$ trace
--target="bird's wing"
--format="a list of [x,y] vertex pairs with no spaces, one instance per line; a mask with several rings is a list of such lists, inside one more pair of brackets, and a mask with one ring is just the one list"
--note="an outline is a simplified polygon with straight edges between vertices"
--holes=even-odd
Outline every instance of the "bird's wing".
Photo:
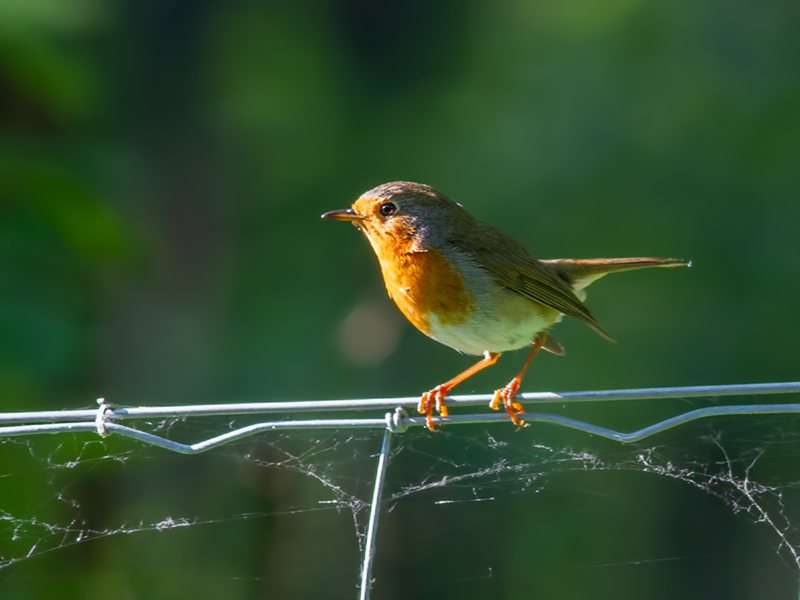
[[614,338],[604,329],[574,292],[570,284],[559,276],[556,269],[533,258],[524,247],[510,237],[488,225],[484,224],[479,235],[466,236],[459,240],[459,247],[465,250],[495,278],[503,286],[532,300],[584,322],[602,336],[610,340]]
[[546,267],[531,257],[519,257],[508,265],[505,261],[498,261],[490,260],[494,265],[489,267],[490,271],[507,288],[569,316],[581,320],[592,328],[605,338],[611,339],[610,334],[602,327],[584,304],[575,294],[570,286]]

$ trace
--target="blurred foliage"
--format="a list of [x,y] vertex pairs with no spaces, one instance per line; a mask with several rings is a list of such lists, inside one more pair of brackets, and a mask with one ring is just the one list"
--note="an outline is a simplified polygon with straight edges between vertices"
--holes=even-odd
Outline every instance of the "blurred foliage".
[[[636,273],[604,281],[591,291],[590,306],[620,343],[612,347],[574,322],[558,327],[568,358],[543,357],[526,383],[531,390],[745,382],[796,379],[800,189],[797,142],[800,137],[799,21],[796,4],[783,0],[762,4],[743,0],[654,3],[635,0],[544,2],[275,2],[2,0],[0,8],[0,381],[3,410],[75,407],[102,395],[122,404],[413,395],[464,368],[468,360],[410,330],[383,296],[374,258],[354,230],[317,219],[322,211],[345,206],[360,193],[384,180],[407,179],[430,183],[527,244],[538,256],[667,255],[694,259],[692,271]],[[77,597],[98,597],[145,548],[131,545],[112,555],[49,561],[49,579],[9,581],[14,597],[52,597],[51,585]],[[278,551],[295,532],[265,527],[226,543],[225,565],[215,565],[217,539],[206,530],[191,543],[208,545],[196,569],[222,574],[238,560],[246,567],[230,576],[258,576],[268,554],[270,576],[291,580]],[[154,583],[127,581],[131,597],[179,597],[188,590],[168,589],[172,573],[149,571]],[[498,367],[475,378],[464,392],[492,389],[511,375],[522,356],[508,356]],[[139,481],[146,486],[166,472],[205,473],[198,460],[164,457],[165,467]],[[403,569],[428,569],[438,561],[417,547]],[[336,589],[355,580],[355,550],[347,548],[347,568],[337,575]],[[284,597],[310,597],[318,582],[294,581]],[[241,597],[270,596],[270,577],[241,591]],[[549,558],[554,580],[571,576],[561,555]],[[569,597],[621,597],[613,586]],[[551,542],[579,534],[562,530],[536,532]],[[116,494],[87,481],[85,496]],[[664,509],[674,500],[666,489],[652,499]],[[81,582],[62,587],[68,572],[77,568]],[[639,520],[660,510],[635,506]],[[509,583],[506,598],[528,597]],[[666,539],[674,533],[664,526],[651,535]],[[206,597],[226,595],[211,585]],[[437,592],[418,588],[415,598]]]

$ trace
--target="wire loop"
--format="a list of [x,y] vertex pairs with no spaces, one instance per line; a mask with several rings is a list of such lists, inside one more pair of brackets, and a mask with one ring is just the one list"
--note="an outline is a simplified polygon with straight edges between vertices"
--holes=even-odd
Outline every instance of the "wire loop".
[[106,399],[101,397],[97,399],[98,407],[95,418],[95,425],[97,433],[103,438],[108,437],[110,433],[107,428],[107,423],[108,415],[113,413],[113,409],[110,403],[107,402]]
[[395,408],[394,412],[387,412],[385,416],[386,423],[386,427],[390,432],[399,434],[407,431],[410,426],[409,417],[407,412],[403,407],[399,406]]

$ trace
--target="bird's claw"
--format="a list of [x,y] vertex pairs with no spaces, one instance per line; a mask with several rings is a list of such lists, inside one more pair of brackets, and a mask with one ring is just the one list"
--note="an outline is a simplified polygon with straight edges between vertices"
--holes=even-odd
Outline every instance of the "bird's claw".
[[448,409],[445,402],[446,397],[450,390],[449,388],[443,385],[439,385],[432,389],[422,394],[418,407],[418,413],[426,415],[426,426],[431,431],[436,431],[436,427],[433,418],[433,411],[436,410],[441,417],[448,417]]
[[524,412],[524,408],[520,402],[515,399],[518,392],[521,382],[518,378],[514,378],[503,388],[496,390],[490,403],[490,408],[494,410],[499,410],[501,401],[513,424],[519,427],[528,427],[528,425],[520,415]]

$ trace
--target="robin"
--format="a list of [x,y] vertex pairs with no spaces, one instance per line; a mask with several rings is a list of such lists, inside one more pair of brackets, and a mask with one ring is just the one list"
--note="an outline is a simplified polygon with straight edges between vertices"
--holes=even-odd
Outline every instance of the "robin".
[[462,353],[483,356],[481,360],[451,379],[422,394],[418,407],[419,412],[425,415],[428,429],[434,431],[433,408],[444,418],[448,413],[445,400],[452,389],[476,373],[496,363],[502,353],[531,346],[520,372],[505,386],[495,392],[489,406],[497,411],[502,403],[514,425],[525,426],[522,405],[516,398],[523,376],[538,352],[543,349],[557,355],[564,355],[563,347],[549,335],[549,329],[566,315],[580,320],[606,339],[612,339],[584,304],[586,287],[606,274],[642,268],[692,266],[689,260],[656,257],[540,260],[531,256],[522,245],[492,226],[475,218],[463,207],[428,185],[401,181],[382,184],[364,193],[349,208],[325,212],[321,218],[349,221],[365,234],[378,258],[388,294],[411,323],[424,334]]

